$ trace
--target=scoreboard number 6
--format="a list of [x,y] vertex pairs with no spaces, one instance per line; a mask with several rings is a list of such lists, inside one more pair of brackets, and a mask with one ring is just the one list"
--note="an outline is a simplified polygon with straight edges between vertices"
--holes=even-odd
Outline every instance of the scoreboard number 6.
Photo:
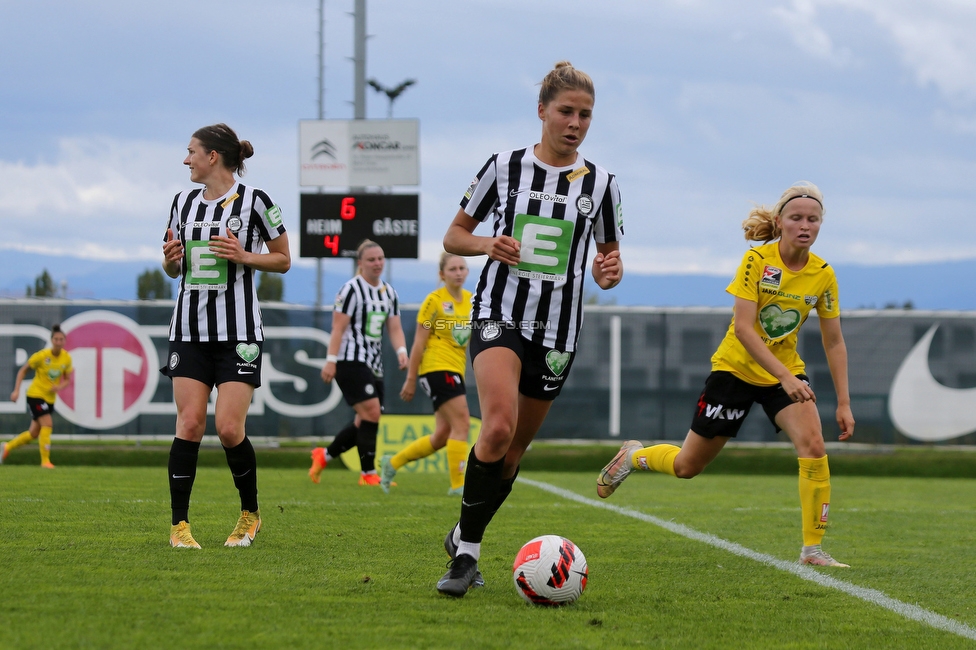
[[342,220],[351,220],[356,217],[355,197],[351,196],[347,196],[342,199],[340,203],[340,216]]

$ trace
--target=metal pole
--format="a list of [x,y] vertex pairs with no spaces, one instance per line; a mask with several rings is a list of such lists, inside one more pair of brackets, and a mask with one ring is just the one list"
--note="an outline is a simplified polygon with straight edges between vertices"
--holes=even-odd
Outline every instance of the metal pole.
[[609,433],[611,437],[619,437],[620,433],[621,378],[621,316],[613,315],[610,320],[610,367],[609,371],[610,399]]
[[[354,55],[353,59],[354,67],[354,119],[366,119],[366,113],[366,29],[366,0],[354,0]],[[354,193],[365,191],[363,187],[351,187],[350,191]],[[357,271],[357,262],[353,258],[353,276]]]
[[660,363],[659,378],[659,397],[660,403],[659,426],[659,440],[665,440],[667,398],[666,385],[667,368],[666,364],[667,344],[668,333],[667,328],[667,314],[662,312],[661,319]]
[[354,23],[354,119],[366,119],[366,41],[367,37],[366,30],[366,0],[355,0]]
[[[325,66],[324,59],[325,55],[324,34],[325,19],[324,8],[324,0],[319,0],[319,29],[318,34],[319,38],[318,57],[319,70],[318,79],[318,120],[324,119],[324,100],[325,86],[324,82]],[[322,257],[317,257],[316,262],[315,305],[316,310],[321,308],[323,300],[323,270]],[[322,192],[321,186],[318,192]]]

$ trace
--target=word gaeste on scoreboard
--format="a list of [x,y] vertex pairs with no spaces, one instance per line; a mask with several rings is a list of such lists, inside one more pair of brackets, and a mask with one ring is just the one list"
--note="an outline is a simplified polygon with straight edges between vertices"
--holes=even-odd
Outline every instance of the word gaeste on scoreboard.
[[349,193],[345,194],[302,194],[300,202],[301,235],[300,240],[300,257],[318,258],[355,257],[358,246],[365,239],[373,240],[382,246],[386,257],[416,259],[419,252],[419,197],[415,194],[382,194]]

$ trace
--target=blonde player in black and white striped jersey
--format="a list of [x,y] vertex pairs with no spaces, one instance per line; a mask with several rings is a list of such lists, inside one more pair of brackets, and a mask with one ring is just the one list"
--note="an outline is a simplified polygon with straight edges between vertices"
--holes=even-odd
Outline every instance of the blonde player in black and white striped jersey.
[[215,426],[241,499],[241,516],[224,546],[250,546],[261,525],[257,496],[255,451],[245,433],[245,420],[255,387],[260,385],[263,326],[256,292],[255,271],[285,273],[291,265],[288,241],[278,206],[261,190],[246,186],[234,177],[245,173],[244,160],[253,155],[253,147],[223,123],[198,129],[191,137],[184,162],[189,168],[191,181],[205,186],[182,192],[173,201],[163,246],[165,273],[181,280],[171,325],[168,363],[160,371],[172,379],[177,412],[176,435],[170,452],[169,473],[172,513],[171,546],[201,548],[190,532],[188,511],[200,444],[206,429],[208,400],[216,385]]
[[400,314],[398,297],[392,286],[381,279],[385,263],[384,251],[376,242],[366,239],[357,248],[357,274],[343,285],[336,298],[332,321],[332,331],[325,364],[320,375],[326,384],[336,379],[346,401],[355,411],[355,419],[341,430],[328,447],[316,447],[311,453],[312,464],[308,474],[314,483],[319,483],[321,473],[329,461],[353,447],[357,447],[361,466],[359,485],[380,486],[380,477],[375,468],[376,438],[384,400],[384,386],[382,356],[383,329],[387,330],[396,350],[399,368],[405,370],[409,361]]
[[[601,290],[618,285],[624,273],[618,245],[623,233],[621,204],[615,176],[577,153],[591,123],[595,94],[591,78],[563,60],[547,74],[541,85],[537,111],[542,124],[542,140],[534,146],[492,155],[471,184],[444,239],[444,250],[461,256],[485,255],[489,256],[474,294],[470,350],[483,418],[480,436],[468,457],[459,522],[445,538],[445,548],[454,560],[436,588],[446,595],[461,597],[471,586],[482,583],[477,563],[486,526],[512,490],[521,458],[543,422],[570,371],[582,320],[583,281],[591,239],[598,249],[588,269]],[[493,229],[489,236],[474,235],[477,225],[490,219]]]

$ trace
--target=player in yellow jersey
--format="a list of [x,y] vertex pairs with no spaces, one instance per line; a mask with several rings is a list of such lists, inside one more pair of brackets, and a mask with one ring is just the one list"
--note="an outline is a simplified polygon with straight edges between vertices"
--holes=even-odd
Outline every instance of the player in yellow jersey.
[[19,370],[17,374],[11,400],[15,402],[19,397],[22,383],[29,369],[34,369],[34,378],[26,392],[27,402],[33,419],[28,430],[21,433],[9,442],[0,445],[0,464],[6,459],[10,451],[30,442],[34,439],[39,439],[41,467],[50,469],[55,467],[50,460],[50,447],[56,394],[70,383],[71,374],[73,370],[71,356],[64,348],[66,338],[59,325],[53,325],[51,332],[51,347],[43,349],[33,354]]
[[465,353],[470,337],[471,293],[463,288],[469,270],[463,257],[443,252],[439,264],[439,276],[444,285],[428,295],[418,313],[416,334],[411,352],[407,376],[399,395],[405,402],[413,399],[418,381],[433,402],[435,413],[435,429],[433,434],[418,439],[393,456],[384,456],[381,463],[381,487],[387,493],[397,471],[408,462],[429,456],[446,445],[451,487],[448,494],[459,495],[463,493],[465,462],[468,456],[469,412],[464,381],[466,358]]
[[734,280],[726,290],[735,297],[734,316],[726,335],[712,359],[712,372],[708,377],[683,447],[663,443],[645,448],[639,441],[628,441],[597,478],[597,492],[601,498],[609,497],[633,470],[655,471],[687,479],[700,474],[737,432],[754,402],[760,404],[776,428],[786,432],[798,452],[803,544],[799,563],[847,568],[821,549],[821,542],[827,527],[830,498],[829,470],[816,397],[804,373],[805,367],[796,350],[797,332],[813,308],[817,310],[822,339],[837,398],[836,418],[842,442],[852,437],[855,424],[850,405],[846,348],[841,329],[836,277],[831,267],[809,250],[817,238],[823,218],[823,196],[817,187],[802,180],[785,191],[774,208],[756,207],[743,223],[746,239],[765,243],[746,251]]

